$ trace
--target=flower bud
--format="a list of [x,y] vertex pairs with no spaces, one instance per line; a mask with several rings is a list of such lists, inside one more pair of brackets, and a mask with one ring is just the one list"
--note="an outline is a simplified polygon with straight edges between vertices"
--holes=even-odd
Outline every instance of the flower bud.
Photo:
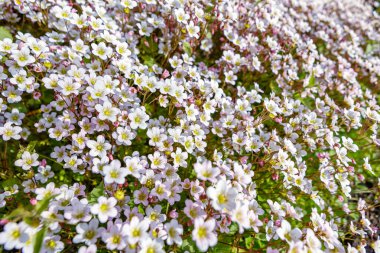
[[174,219],[178,218],[178,214],[175,209],[169,212],[169,217],[173,219]]
[[33,93],[33,97],[35,100],[39,100],[42,94],[40,92],[36,91],[34,92]]
[[42,159],[40,163],[40,166],[45,167],[46,167],[47,163],[45,159]]
[[35,198],[31,198],[30,200],[30,204],[34,206],[37,204],[37,200]]

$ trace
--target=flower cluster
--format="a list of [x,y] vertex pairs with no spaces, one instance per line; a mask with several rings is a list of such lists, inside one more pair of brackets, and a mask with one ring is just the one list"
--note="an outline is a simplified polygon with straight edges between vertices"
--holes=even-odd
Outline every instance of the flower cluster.
[[379,135],[380,17],[369,3],[358,0],[276,0],[254,1],[228,0],[40,0],[0,1],[0,18],[12,35],[0,40],[0,130],[1,166],[0,209],[1,219],[0,245],[6,250],[19,249],[23,252],[133,252],[150,253],[173,252],[234,252],[239,250],[277,252],[364,252],[370,248],[380,253],[379,226],[370,214],[380,209]]

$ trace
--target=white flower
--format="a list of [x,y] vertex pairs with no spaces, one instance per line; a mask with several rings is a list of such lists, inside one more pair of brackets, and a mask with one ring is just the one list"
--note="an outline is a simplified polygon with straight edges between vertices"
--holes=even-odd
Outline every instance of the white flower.
[[350,150],[354,152],[355,152],[359,149],[357,145],[355,144],[354,143],[352,139],[348,137],[347,139],[345,136],[342,136],[342,142],[344,146],[345,147]]
[[82,246],[80,247],[78,253],[96,253],[97,251],[97,246],[93,244],[89,246],[90,247]]
[[315,250],[319,250],[321,247],[321,243],[317,237],[315,235],[314,231],[312,229],[308,228],[307,230],[306,237],[306,242],[308,247]]
[[151,168],[154,169],[164,169],[167,161],[166,156],[161,155],[160,152],[155,151],[153,155],[151,154],[148,155],[149,160],[151,160]]
[[79,243],[83,242],[89,245],[96,243],[98,237],[100,236],[98,231],[99,221],[95,218],[88,223],[81,223],[76,226],[76,230],[78,234],[77,233],[73,239],[74,244],[75,243]]
[[163,144],[161,143],[167,139],[167,137],[166,135],[162,133],[161,129],[157,127],[152,127],[154,128],[149,128],[147,131],[147,136],[150,138],[149,143],[152,146],[159,146]]
[[89,48],[89,46],[85,45],[83,41],[80,39],[79,39],[75,41],[74,40],[70,41],[71,46],[73,49],[74,50],[80,53],[85,54]]
[[276,114],[281,112],[281,111],[277,104],[272,100],[267,100],[269,99],[265,98],[264,103],[266,108],[270,113],[271,114],[275,116],[278,115]]
[[190,21],[188,25],[186,25],[186,28],[188,33],[190,37],[193,37],[198,39],[199,38],[199,34],[200,28],[197,26],[195,26],[193,21]]
[[130,244],[134,244],[138,242],[143,239],[148,237],[148,235],[147,231],[149,227],[149,222],[148,220],[144,220],[140,221],[139,217],[133,216],[129,224],[125,224],[123,227],[123,232],[127,237],[127,239]]
[[62,80],[58,81],[58,84],[60,88],[60,90],[64,96],[68,96],[72,94],[78,95],[79,93],[79,88],[81,87],[80,83],[69,77],[66,77]]
[[188,153],[186,152],[182,152],[182,149],[178,147],[175,153],[173,151],[171,154],[172,159],[173,157],[174,166],[178,167],[180,166],[185,168],[187,167],[187,163],[186,161],[188,157]]
[[64,247],[64,246],[63,242],[59,241],[60,237],[61,236],[48,236],[44,238],[44,242],[42,251],[44,252],[51,253],[57,253],[62,251]]
[[98,198],[98,203],[94,204],[91,208],[91,212],[94,214],[98,215],[99,220],[101,223],[105,223],[109,218],[113,218],[117,216],[117,210],[115,207],[117,200],[113,197],[107,198],[103,196],[102,196]]
[[9,120],[7,121],[17,125],[21,125],[22,124],[22,120],[25,116],[25,114],[24,113],[20,113],[18,109],[14,108],[11,113],[7,112],[3,115]]
[[136,133],[132,131],[129,127],[118,127],[115,132],[112,133],[112,137],[116,139],[118,145],[127,145],[127,146],[132,144],[131,140],[132,140],[136,137]]
[[121,5],[126,8],[131,9],[132,9],[137,6],[137,2],[133,0],[121,0]]
[[130,126],[132,129],[136,129],[138,128],[145,129],[147,128],[147,124],[146,121],[149,120],[149,116],[143,110],[139,108],[138,108],[128,115],[128,116],[130,120],[131,121]]
[[117,119],[117,115],[120,114],[120,109],[113,107],[113,106],[110,102],[106,101],[101,105],[99,104],[95,105],[95,109],[98,111],[99,115],[99,119],[104,120],[110,120],[111,122],[115,122]]
[[200,114],[199,113],[198,109],[196,109],[194,104],[189,105],[191,106],[185,108],[185,109],[187,116],[188,120],[192,121],[196,121],[196,116]]
[[107,249],[112,250],[121,250],[126,247],[127,243],[127,240],[126,235],[124,231],[122,231],[122,223],[120,223],[116,221],[115,224],[111,225],[113,223],[109,222],[108,224],[109,228],[102,235],[102,239],[106,244]]
[[140,173],[143,169],[143,167],[140,163],[140,161],[138,157],[135,157],[131,158],[127,158],[124,160],[126,165],[127,173],[127,175],[131,175],[135,177],[136,178],[140,178]]
[[17,140],[19,140],[21,137],[20,132],[21,134],[22,128],[18,126],[12,126],[12,124],[11,122],[7,122],[3,127],[0,127],[0,135],[2,135],[3,140],[6,141],[10,140],[11,138]]
[[248,204],[240,201],[236,207],[232,212],[232,216],[231,217],[232,221],[234,221],[238,223],[239,227],[239,233],[243,233],[245,228],[246,229],[247,229],[251,227],[251,222],[249,214]]
[[20,50],[16,50],[12,51],[12,58],[16,61],[19,66],[23,67],[30,64],[35,62],[35,59],[32,55],[31,57],[30,51],[28,47],[24,47]]
[[142,246],[140,251],[138,252],[141,253],[165,253],[165,251],[163,249],[163,245],[158,240],[154,240],[148,237],[149,238],[144,238],[144,239],[141,243]]
[[56,188],[55,189],[55,184],[54,182],[50,182],[50,183],[46,185],[46,187],[37,188],[35,191],[35,192],[37,195],[36,199],[38,200],[42,200],[46,198],[48,198],[59,193],[60,190]]
[[222,180],[218,181],[215,188],[213,187],[208,187],[207,191],[207,195],[212,201],[212,206],[217,210],[223,211],[225,209],[229,211],[231,211],[235,208],[236,204],[235,199],[237,195],[237,191],[235,188],[231,187],[228,186],[226,181],[225,180]]
[[183,226],[179,224],[177,220],[174,219],[169,222],[171,223],[166,223],[164,226],[164,227],[167,232],[167,238],[166,240],[168,245],[173,245],[173,243],[177,243],[175,244],[180,245],[182,244],[182,238],[181,238],[183,231]]
[[12,222],[8,222],[4,227],[3,230],[4,231],[0,233],[0,244],[3,244],[5,250],[19,249],[23,247],[26,241],[27,242],[29,238],[29,237],[28,233],[26,231],[27,227],[25,224],[21,223],[20,224]]
[[91,149],[89,153],[90,155],[94,157],[97,156],[102,157],[106,156],[107,152],[107,151],[111,149],[111,144],[107,143],[104,136],[103,135],[99,135],[96,141],[92,140],[88,140],[86,141],[86,145]]
[[194,164],[194,169],[197,174],[197,177],[201,180],[207,180],[211,182],[215,182],[216,180],[217,175],[221,174],[220,173],[220,170],[217,168],[212,166],[212,165],[211,161],[207,160],[206,160],[202,162],[203,163],[198,162]]
[[105,176],[104,178],[104,182],[108,184],[115,183],[119,184],[123,184],[125,182],[125,178],[127,174],[127,172],[126,168],[122,167],[121,168],[121,164],[119,160],[114,160],[109,164],[111,165],[107,165],[103,168],[103,172]]
[[374,249],[375,253],[380,253],[380,241],[379,237],[376,241],[371,244],[371,247]]
[[370,158],[366,157],[365,156],[364,161],[363,167],[367,172],[368,170],[371,174],[375,175],[375,174],[372,169],[371,165],[369,163],[369,159]]
[[276,230],[277,235],[283,240],[285,240],[289,243],[298,241],[302,235],[302,232],[297,228],[296,228],[292,230],[289,222],[285,220],[282,220],[281,225],[281,227]]
[[215,232],[214,231],[215,225],[215,221],[214,219],[210,219],[205,222],[202,218],[196,218],[194,222],[194,230],[192,231],[192,235],[193,241],[194,239],[199,250],[203,252],[207,251],[208,248],[216,245],[217,243],[217,236]]
[[15,160],[15,165],[19,167],[22,167],[23,170],[28,170],[32,167],[37,166],[39,165],[38,158],[38,154],[35,153],[31,154],[30,152],[26,151],[22,154],[21,159]]
[[98,44],[93,43],[91,44],[92,48],[92,50],[93,54],[99,57],[100,59],[105,60],[110,57],[111,57],[112,53],[113,53],[112,48],[106,46],[104,42],[102,42]]

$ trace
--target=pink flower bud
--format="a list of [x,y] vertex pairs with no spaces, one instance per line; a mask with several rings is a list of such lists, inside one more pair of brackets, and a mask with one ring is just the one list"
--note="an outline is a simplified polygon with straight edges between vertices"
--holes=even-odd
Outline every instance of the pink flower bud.
[[31,205],[33,205],[33,206],[37,204],[37,200],[35,198],[31,198],[30,201]]
[[109,157],[110,161],[113,161],[114,159],[112,154],[108,154],[108,159]]
[[360,174],[356,175],[358,176],[359,181],[363,181],[365,179],[364,175]]
[[277,117],[279,118],[275,118],[275,122],[277,123],[281,123],[282,121],[282,117]]
[[275,226],[280,227],[281,227],[281,220],[276,220],[275,222]]
[[170,72],[166,69],[165,69],[162,75],[162,79],[163,77],[164,79],[170,76]]
[[34,65],[33,70],[38,73],[42,72],[42,67],[38,65],[36,66],[35,67]]
[[246,164],[248,159],[248,156],[244,156],[240,158],[240,162],[244,164]]
[[42,94],[40,92],[36,91],[34,92],[33,93],[33,97],[35,100],[39,100]]
[[46,167],[47,163],[45,159],[42,159],[41,163],[40,161],[40,166],[45,167]]
[[279,174],[275,173],[273,173],[272,176],[272,180],[277,181],[279,178]]
[[263,167],[265,163],[264,161],[260,160],[258,163],[260,167]]
[[321,153],[318,153],[317,156],[320,160],[321,159],[325,158],[325,155]]
[[0,222],[0,226],[3,226],[5,225],[10,221],[6,219],[1,219]]
[[178,218],[178,214],[175,209],[169,212],[169,217],[173,219],[174,219]]
[[137,93],[137,89],[133,87],[130,87],[129,90],[130,93],[135,94]]
[[339,201],[341,202],[345,201],[344,200],[343,196],[339,195],[338,198]]
[[120,123],[117,121],[112,124],[116,127],[118,127]]

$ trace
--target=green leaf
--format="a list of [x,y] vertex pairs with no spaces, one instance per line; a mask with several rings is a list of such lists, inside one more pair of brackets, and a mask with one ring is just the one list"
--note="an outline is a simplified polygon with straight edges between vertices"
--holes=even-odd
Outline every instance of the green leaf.
[[13,38],[10,32],[7,28],[3,27],[0,27],[0,40],[5,40],[3,39],[8,38],[12,40],[13,40]]
[[314,87],[315,85],[315,78],[314,73],[312,73],[309,79],[308,87]]
[[272,91],[276,94],[280,94],[282,90],[281,90],[276,82],[272,80],[272,82],[271,80],[269,84],[271,91]]
[[181,252],[185,252],[186,251],[194,253],[200,252],[199,251],[196,246],[194,241],[190,238],[188,238],[184,240],[181,246]]
[[186,40],[184,43],[183,41],[183,49],[189,56],[192,55],[192,49],[190,43],[189,44]]
[[24,216],[26,211],[23,207],[18,207],[18,208],[14,210],[9,214],[3,217],[3,219],[9,220],[13,220],[12,219]]
[[237,233],[239,229],[239,227],[237,223],[235,222],[233,222],[229,228],[230,230],[228,234],[231,235],[233,235]]
[[19,151],[16,156],[17,159],[20,159],[23,153],[27,151],[31,153],[33,153],[35,148],[38,143],[38,141],[32,141],[26,146],[28,147],[24,147],[20,145]]
[[148,66],[151,67],[155,64],[156,64],[155,60],[152,56],[146,55],[140,57],[143,59],[143,63]]
[[2,182],[1,183],[2,188],[4,189],[8,189],[8,190],[12,188],[15,184],[20,184],[20,180],[15,177],[11,178],[10,178]]
[[40,219],[36,216],[30,215],[25,217],[24,217],[23,221],[30,226],[35,228],[39,226],[40,224]]
[[253,244],[254,239],[251,235],[250,237],[245,238],[245,246],[248,250],[249,249],[252,247],[252,242]]
[[34,239],[34,242],[33,253],[39,253],[42,247],[44,237],[46,232],[47,226],[44,224],[40,230],[37,233]]
[[234,253],[237,252],[237,248],[233,247],[232,245],[228,245],[224,243],[220,243],[220,241],[218,244],[208,250],[208,252],[217,253],[226,252],[230,253]]
[[46,197],[37,203],[36,207],[35,211],[36,209],[36,214],[40,214],[45,210],[46,210],[49,204],[50,200],[54,198],[54,197],[58,195],[52,195],[47,197]]
[[104,185],[105,184],[101,183],[91,191],[89,199],[89,203],[96,203],[99,197],[104,195]]

